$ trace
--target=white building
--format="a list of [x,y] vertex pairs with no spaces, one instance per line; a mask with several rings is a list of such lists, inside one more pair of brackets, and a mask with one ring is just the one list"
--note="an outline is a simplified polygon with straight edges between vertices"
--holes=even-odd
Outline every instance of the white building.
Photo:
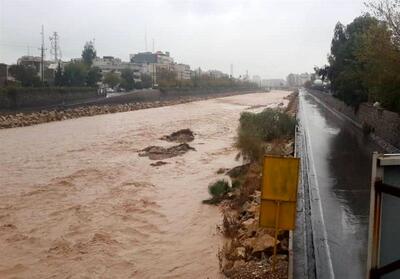
[[190,66],[185,64],[174,64],[173,66],[174,72],[175,72],[177,76],[177,80],[189,80],[191,77],[191,73]]
[[212,78],[217,79],[225,77],[227,77],[229,76],[221,71],[217,70],[210,70],[205,73],[207,74]]
[[286,86],[286,81],[283,79],[264,79],[261,81],[261,85],[264,87],[271,88],[280,88]]
[[311,80],[311,74],[307,73],[295,74],[292,73],[287,76],[287,82],[288,86],[296,87],[300,87],[304,85],[304,83],[310,80]]
[[261,77],[257,75],[254,75],[252,78],[252,82],[256,83],[258,86],[261,86]]
[[97,57],[93,60],[92,67],[97,67],[100,69],[103,76],[108,73],[111,72],[115,72],[115,73],[120,75],[123,69],[129,69],[133,70],[133,73],[135,81],[140,81],[141,67],[142,66],[131,62],[124,62],[120,60],[122,59],[111,57],[113,56],[103,56],[103,58]]

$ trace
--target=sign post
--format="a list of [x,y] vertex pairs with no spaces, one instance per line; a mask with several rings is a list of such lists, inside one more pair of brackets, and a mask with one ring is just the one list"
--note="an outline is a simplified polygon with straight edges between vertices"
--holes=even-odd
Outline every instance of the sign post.
[[291,157],[264,156],[261,196],[261,203],[259,223],[261,227],[274,228],[275,232],[274,248],[273,253],[273,271],[275,270],[277,246],[277,241],[279,230],[292,230],[295,228],[296,216],[297,193],[299,173],[300,159]]

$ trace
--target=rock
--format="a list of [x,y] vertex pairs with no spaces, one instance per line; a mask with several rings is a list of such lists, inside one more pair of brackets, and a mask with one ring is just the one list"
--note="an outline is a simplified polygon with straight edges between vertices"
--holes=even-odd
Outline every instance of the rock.
[[190,142],[194,140],[194,133],[189,129],[181,129],[181,130],[174,132],[169,135],[164,136],[159,139],[163,140],[167,140],[166,141],[183,143]]
[[246,251],[245,247],[237,247],[235,251],[235,256],[238,258],[245,259],[246,257]]
[[[274,247],[274,237],[273,237],[268,234],[264,234],[264,235],[257,237],[249,238],[244,240],[243,244],[245,244],[243,245],[252,249],[252,253],[261,252],[263,251]],[[277,240],[277,244],[279,244],[279,240]]]
[[281,241],[280,246],[283,251],[288,251],[288,245],[289,247],[288,240],[289,239],[285,238]]
[[250,206],[250,204],[247,200],[242,206],[242,211],[245,212],[247,211]]
[[252,204],[249,204],[246,210],[246,212],[248,212],[254,214],[254,215],[259,212],[259,208],[260,206],[254,202],[250,203]]
[[219,168],[216,173],[218,174],[222,174],[225,173],[226,169],[224,168]]
[[180,156],[191,150],[195,151],[195,149],[184,142],[183,144],[178,145],[167,148],[166,148],[159,146],[150,146],[140,151],[139,156],[144,157],[142,156],[146,156],[150,158],[148,159],[155,160],[160,160],[177,156]]
[[284,155],[289,156],[293,154],[294,150],[294,142],[290,142],[286,144],[283,149]]
[[233,265],[233,268],[238,268],[245,265],[247,263],[243,260],[242,259],[235,261]]
[[254,236],[257,231],[258,227],[259,227],[258,222],[258,221],[253,218],[251,218],[243,222],[242,223],[242,227],[244,228],[245,232],[246,235],[250,237]]
[[154,163],[149,164],[152,166],[156,167],[157,166],[161,166],[169,163],[162,161],[158,161]]
[[250,164],[246,164],[244,165],[237,166],[228,171],[227,174],[229,176],[232,178],[236,178],[240,176],[246,174],[250,167]]

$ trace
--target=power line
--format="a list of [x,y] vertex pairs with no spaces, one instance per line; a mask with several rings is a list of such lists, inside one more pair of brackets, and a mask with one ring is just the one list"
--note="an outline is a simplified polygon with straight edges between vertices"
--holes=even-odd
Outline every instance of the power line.
[[51,43],[51,47],[50,52],[54,57],[54,61],[57,62],[61,59],[61,52],[59,40],[59,36],[57,32],[53,32],[53,36],[52,36],[49,38]]
[[43,84],[44,80],[44,64],[45,52],[44,37],[44,26],[42,25],[41,31],[41,35],[42,43],[40,48],[41,54],[41,70],[40,68],[41,76],[41,80]]

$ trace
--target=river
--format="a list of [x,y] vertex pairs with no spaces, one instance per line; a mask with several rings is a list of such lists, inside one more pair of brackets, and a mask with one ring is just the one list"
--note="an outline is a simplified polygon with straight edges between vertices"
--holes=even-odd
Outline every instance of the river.
[[[221,219],[218,208],[200,203],[208,197],[207,184],[222,176],[215,173],[220,168],[229,168],[241,163],[234,160],[237,152],[233,146],[239,116],[242,111],[288,103],[283,98],[291,92],[274,91],[269,93],[255,93],[122,113],[93,116],[20,128],[0,130],[0,278],[220,278],[217,254],[222,241],[217,229]],[[170,146],[174,144],[163,141],[158,138],[183,128],[190,128],[195,134],[195,140],[189,144],[196,149],[178,157],[162,160],[169,164],[157,167],[150,166],[151,160],[138,156],[138,151],[150,145]]]

